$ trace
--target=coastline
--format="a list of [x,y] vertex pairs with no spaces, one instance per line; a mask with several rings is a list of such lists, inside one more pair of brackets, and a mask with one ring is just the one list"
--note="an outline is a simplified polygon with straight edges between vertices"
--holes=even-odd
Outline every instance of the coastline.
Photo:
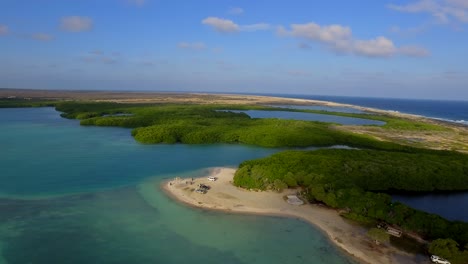
[[0,88],[0,98],[5,98],[12,96],[19,98],[49,100],[71,100],[105,102],[128,103],[173,103],[216,104],[231,104],[235,105],[256,104],[262,105],[275,104],[310,105],[336,107],[344,107],[351,108],[370,113],[378,114],[423,121],[447,126],[467,128],[466,124],[454,122],[447,120],[413,114],[356,105],[322,100],[294,98],[269,95],[240,94],[220,93],[192,92],[165,92],[139,91],[114,91],[92,90],[78,91],[80,90],[47,90],[25,89],[16,89]]
[[400,129],[396,128],[386,129],[374,126],[331,125],[332,128],[356,134],[368,135],[382,141],[390,141],[404,145],[442,150],[453,150],[468,153],[466,136],[468,132],[468,125],[418,115],[341,103],[309,99],[289,98],[260,95],[227,94],[158,92],[88,91],[76,91],[9,89],[0,89],[0,98],[7,98],[12,96],[19,99],[34,100],[66,100],[102,102],[140,104],[166,104],[170,103],[177,104],[250,105],[291,105],[312,106],[343,107],[356,109],[367,113],[402,119],[444,127],[445,129],[433,133],[424,129],[420,130],[416,127],[412,129]]
[[[232,185],[232,181],[236,168],[214,168],[209,175],[194,179],[193,184],[190,183],[192,179],[176,179],[164,181],[160,186],[165,193],[173,199],[189,206],[209,210],[215,210],[230,213],[254,214],[286,217],[300,219],[318,228],[340,249],[361,263],[401,263],[403,257],[406,263],[419,263],[414,260],[412,255],[387,245],[376,245],[367,237],[365,229],[342,218],[336,210],[327,208],[323,206],[307,204],[298,206],[288,204],[284,197],[290,194],[295,194],[296,190],[287,189],[281,193],[273,192],[265,192],[249,191]],[[206,194],[201,194],[194,191],[200,183],[212,186]],[[214,176],[219,179],[213,182],[208,180],[208,176]]]

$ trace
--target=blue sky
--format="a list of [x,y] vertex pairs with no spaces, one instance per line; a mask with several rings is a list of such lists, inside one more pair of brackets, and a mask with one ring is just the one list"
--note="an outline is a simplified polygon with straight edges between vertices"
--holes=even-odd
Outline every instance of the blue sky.
[[381,97],[446,99],[468,100],[468,0],[362,0],[358,1],[262,0],[229,1],[215,0],[56,0],[3,0],[0,4],[0,87],[12,88],[186,91],[240,92]]

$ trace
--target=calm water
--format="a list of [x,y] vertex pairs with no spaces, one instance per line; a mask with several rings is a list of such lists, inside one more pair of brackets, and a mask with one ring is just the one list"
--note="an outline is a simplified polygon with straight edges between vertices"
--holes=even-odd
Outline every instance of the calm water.
[[301,105],[271,105],[274,107],[278,107],[291,109],[312,110],[325,111],[332,112],[353,113],[366,113],[358,109],[349,107],[328,106],[314,105],[309,106]]
[[[458,123],[468,125],[468,101],[448,101],[426,100],[402,99],[380,98],[344,97],[337,96],[283,95],[286,97],[329,101],[387,110],[391,110],[446,120]],[[421,210],[437,214],[451,220],[459,220],[468,222],[468,192],[463,193],[447,194],[402,195],[395,195],[393,198],[410,206]]]
[[51,108],[35,109],[0,109],[0,194],[0,263],[221,263],[351,263],[316,229],[298,220],[269,217],[233,215],[202,211],[185,207],[174,202],[161,193],[158,186],[163,178],[178,176],[198,176],[206,173],[205,167],[222,166],[235,166],[243,160],[267,156],[278,150],[223,145],[207,146],[161,145],[142,145],[135,142],[127,129],[114,128],[80,127],[76,121],[63,119]]
[[442,216],[447,219],[452,220],[457,220],[461,221],[468,222],[468,192],[460,192],[462,193],[444,194],[437,194],[415,195],[392,195],[393,199],[397,201],[404,203],[412,207],[428,212],[437,214]]
[[299,120],[312,121],[329,122],[336,123],[344,125],[383,125],[386,123],[381,121],[373,120],[358,118],[346,117],[330,115],[310,113],[299,112],[277,111],[250,110],[249,110],[230,110],[228,111],[239,113],[245,113],[253,118],[271,118],[286,119]]

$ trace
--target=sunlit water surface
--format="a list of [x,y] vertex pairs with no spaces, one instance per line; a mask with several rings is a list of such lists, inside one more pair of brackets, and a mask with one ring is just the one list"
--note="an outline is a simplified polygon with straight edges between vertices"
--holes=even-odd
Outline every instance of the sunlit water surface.
[[75,120],[60,119],[58,112],[51,108],[34,109],[0,109],[0,263],[270,263],[352,263],[317,230],[311,226],[298,220],[272,217],[238,215],[204,211],[183,206],[173,201],[160,191],[159,185],[163,179],[176,176],[200,176],[207,173],[206,168],[218,166],[236,166],[243,160],[267,156],[279,150],[240,146],[218,145],[211,146],[163,145],[144,145],[136,143],[130,135],[130,130],[117,128],[83,127]]

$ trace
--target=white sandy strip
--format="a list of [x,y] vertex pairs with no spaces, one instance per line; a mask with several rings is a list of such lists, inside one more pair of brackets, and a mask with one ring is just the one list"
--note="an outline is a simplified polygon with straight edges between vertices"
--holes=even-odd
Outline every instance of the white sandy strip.
[[[346,252],[354,257],[362,263],[401,263],[403,257],[405,263],[417,263],[412,260],[412,256],[399,251],[388,246],[377,246],[366,237],[364,229],[343,219],[336,210],[330,209],[317,205],[308,205],[296,206],[288,204],[285,200],[283,196],[295,193],[295,190],[287,190],[282,193],[270,192],[262,192],[250,191],[233,186],[231,183],[236,169],[228,168],[217,168],[212,171],[211,175],[215,176],[219,179],[215,182],[209,181],[206,177],[194,179],[194,183],[190,184],[191,179],[184,179],[168,181],[162,184],[163,189],[171,196],[177,200],[196,207],[242,213],[275,215],[299,218],[313,224],[323,230],[334,243]],[[211,186],[211,190],[206,194],[201,194],[194,191],[199,183],[203,183]],[[397,261],[394,257],[396,252],[405,256],[400,256]]]

